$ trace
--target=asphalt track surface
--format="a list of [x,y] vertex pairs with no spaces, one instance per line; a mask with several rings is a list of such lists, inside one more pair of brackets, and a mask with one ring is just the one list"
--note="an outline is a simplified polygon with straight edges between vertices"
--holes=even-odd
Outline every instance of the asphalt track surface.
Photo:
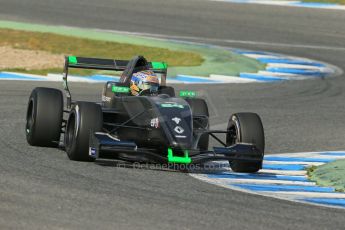
[[[107,166],[69,161],[62,150],[30,147],[26,143],[24,133],[24,121],[27,99],[32,88],[38,85],[62,87],[55,83],[16,82],[2,81],[0,85],[0,157],[0,228],[16,228],[35,229],[39,228],[168,229],[343,229],[345,211],[289,202],[228,190],[198,181],[183,173],[156,170],[116,167],[113,163]],[[200,42],[208,38],[208,43],[259,50],[278,52],[321,60],[345,69],[345,13],[341,11],[220,3],[204,1],[163,1],[143,0],[136,2],[132,0],[115,1],[107,0],[92,1],[14,0],[8,1],[0,0],[0,19],[40,23],[162,34],[173,36],[186,36],[197,37]],[[252,111],[259,113],[263,120],[267,142],[267,153],[328,150],[345,150],[344,75],[323,80],[297,81],[269,84],[217,85],[207,88],[207,96],[212,112],[211,122],[215,125],[225,123],[231,112]],[[102,85],[73,84],[72,89],[77,98],[84,100],[98,100]],[[262,42],[257,44],[238,41],[244,41]],[[194,85],[192,89],[203,88]]]

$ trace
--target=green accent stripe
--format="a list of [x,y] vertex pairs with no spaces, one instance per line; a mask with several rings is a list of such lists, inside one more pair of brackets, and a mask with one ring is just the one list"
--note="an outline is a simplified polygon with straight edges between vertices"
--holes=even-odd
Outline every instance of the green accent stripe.
[[181,90],[179,94],[181,98],[182,97],[196,97],[197,95],[197,93],[195,91]]
[[153,69],[167,69],[168,65],[167,67],[167,63],[163,62],[151,62]]
[[188,150],[184,150],[184,156],[182,157],[177,156],[173,156],[173,152],[171,148],[168,148],[168,162],[171,163],[176,163],[187,164],[191,163],[191,157],[190,159],[189,154]]
[[72,64],[77,64],[78,62],[76,56],[69,56],[68,59],[69,63]]
[[117,93],[129,93],[130,89],[129,87],[117,86],[112,86],[112,92]]

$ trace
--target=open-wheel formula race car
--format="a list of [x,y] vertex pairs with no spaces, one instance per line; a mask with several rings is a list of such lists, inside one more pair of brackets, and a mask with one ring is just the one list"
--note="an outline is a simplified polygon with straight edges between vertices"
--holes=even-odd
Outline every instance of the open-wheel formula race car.
[[[195,97],[195,93],[191,91],[180,91],[180,97],[176,97],[174,88],[166,85],[167,65],[163,62],[148,62],[143,56],[138,56],[129,61],[68,56],[65,60],[63,79],[66,98],[65,106],[62,92],[58,89],[38,87],[33,90],[29,99],[26,120],[26,137],[29,144],[34,146],[59,147],[61,134],[63,134],[63,145],[70,160],[91,161],[98,159],[118,159],[133,162],[149,162],[167,164],[201,164],[211,161],[229,161],[231,169],[236,172],[256,172],[262,168],[265,144],[263,127],[260,117],[254,113],[238,113],[231,115],[227,126],[222,130],[209,130],[209,113],[207,105],[204,99]],[[119,82],[111,81],[106,83],[103,90],[101,103],[78,101],[72,101],[71,95],[67,82],[69,68],[78,68],[123,71]],[[130,83],[133,74],[142,70],[150,70],[160,75],[160,85],[157,92],[153,95],[145,90],[137,96],[132,96],[130,92]],[[220,147],[209,148],[209,137],[219,142]],[[224,141],[218,136],[224,134]]]

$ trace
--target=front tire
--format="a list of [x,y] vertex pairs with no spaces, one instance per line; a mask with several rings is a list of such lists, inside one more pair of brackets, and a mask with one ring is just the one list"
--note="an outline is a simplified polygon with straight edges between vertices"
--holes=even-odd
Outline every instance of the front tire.
[[51,88],[37,87],[32,92],[29,98],[26,119],[26,138],[28,143],[33,146],[52,147],[57,147],[59,144],[61,131],[63,111],[63,96],[61,91],[56,89]]
[[77,102],[73,107],[70,112],[66,128],[65,139],[64,138],[66,152],[69,158],[69,159],[77,161],[93,161],[94,159],[90,157],[88,153],[89,149],[89,140],[90,132],[97,132],[102,130],[103,120],[103,116],[101,106],[95,103],[89,102]]
[[[264,153],[265,145],[264,131],[262,123],[260,118],[257,114],[253,113],[238,113],[232,115],[229,120],[228,125],[227,131],[228,131],[226,138],[226,143],[228,146],[233,145],[240,142],[254,144],[262,154],[263,157]],[[229,161],[231,169],[236,172],[244,172],[251,173],[256,172],[262,168],[262,160],[255,162],[251,162],[240,160],[233,160]]]

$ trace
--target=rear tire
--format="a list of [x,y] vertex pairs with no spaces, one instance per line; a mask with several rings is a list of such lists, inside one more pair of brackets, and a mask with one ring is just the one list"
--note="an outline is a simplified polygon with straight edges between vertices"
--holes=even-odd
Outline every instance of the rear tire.
[[103,120],[103,116],[101,106],[95,103],[89,102],[77,102],[73,107],[70,112],[66,128],[65,138],[64,140],[66,152],[69,158],[69,159],[77,161],[94,161],[94,159],[89,156],[89,140],[90,132],[97,132],[102,130]]
[[[195,116],[205,116],[206,118],[206,124],[201,124],[203,123],[202,121],[198,122],[193,122],[193,128],[194,130],[201,129],[208,129],[209,127],[209,113],[207,104],[204,99],[198,98],[188,98],[184,100],[186,100],[190,106],[192,111],[192,115]],[[202,151],[204,151],[208,150],[209,142],[209,134],[205,134],[201,136],[198,144],[198,148]]]
[[[232,115],[229,120],[227,129],[228,133],[226,139],[226,144],[229,146],[241,142],[253,144],[259,149],[263,157],[265,146],[264,129],[260,118],[257,114],[253,113],[238,113]],[[262,160],[257,162],[252,162],[237,160],[229,161],[231,169],[236,172],[244,172],[251,173],[256,172],[262,168]]]
[[56,89],[51,88],[37,87],[32,92],[29,98],[26,119],[26,138],[28,143],[33,146],[52,147],[57,147],[59,144],[61,131],[63,111],[63,96],[61,91]]

